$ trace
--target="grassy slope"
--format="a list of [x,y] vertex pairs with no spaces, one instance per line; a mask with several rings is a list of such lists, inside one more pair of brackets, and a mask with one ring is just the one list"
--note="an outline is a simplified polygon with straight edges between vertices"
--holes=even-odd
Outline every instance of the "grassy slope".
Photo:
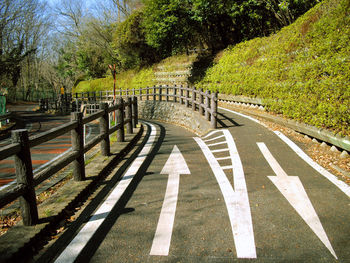
[[[117,74],[116,79],[116,89],[128,89],[150,87],[155,85],[155,73],[158,67],[165,71],[171,71],[178,70],[182,69],[181,65],[189,63],[191,64],[196,58],[195,56],[177,55],[165,59],[149,68],[145,68],[138,70],[130,70]],[[113,88],[113,80],[112,76],[107,76],[109,77],[84,81],[80,81],[77,86],[73,88],[73,92],[85,92],[89,91],[112,90]]]
[[[151,67],[139,70],[130,70],[116,75],[116,89],[124,89],[141,88],[154,85],[154,73]],[[105,78],[83,81],[79,82],[77,86],[73,88],[73,92],[83,92],[92,91],[109,90],[113,90],[113,76],[109,76]]]
[[315,126],[332,129],[343,134],[350,135],[350,0],[325,0],[301,17],[293,24],[283,29],[279,32],[269,37],[254,39],[226,49],[217,60],[213,67],[209,68],[203,80],[197,83],[197,87],[202,87],[228,94],[254,96],[265,98],[270,110]]

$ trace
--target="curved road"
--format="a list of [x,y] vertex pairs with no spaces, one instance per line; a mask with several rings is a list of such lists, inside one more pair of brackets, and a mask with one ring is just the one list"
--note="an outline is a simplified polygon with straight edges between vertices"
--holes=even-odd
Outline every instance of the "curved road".
[[[58,239],[59,249],[48,250],[54,262],[245,262],[249,259],[253,262],[349,262],[350,256],[350,211],[349,207],[350,188],[323,169],[301,158],[302,154],[294,144],[282,135],[274,133],[253,120],[232,112],[219,109],[220,128],[201,138],[177,126],[155,122],[146,123],[149,130],[146,144],[122,179],[109,194],[105,201],[89,216],[84,219],[84,223],[68,242],[64,241],[64,235]],[[114,211],[124,191],[128,193],[130,182],[137,177],[142,178],[121,214]]]

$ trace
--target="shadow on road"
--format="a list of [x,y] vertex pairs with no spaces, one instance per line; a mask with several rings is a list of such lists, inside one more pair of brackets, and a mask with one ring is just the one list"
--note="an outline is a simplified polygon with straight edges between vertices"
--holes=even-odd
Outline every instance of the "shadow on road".
[[229,128],[233,127],[244,126],[236,122],[231,118],[227,117],[225,114],[221,113],[218,112],[217,114],[218,128]]
[[[134,212],[134,208],[126,208],[125,206],[132,196],[135,190],[143,177],[151,174],[146,172],[147,170],[161,146],[165,137],[166,132],[163,126],[159,125],[160,129],[160,134],[153,148],[140,167],[131,183],[120,199],[114,207],[111,212],[103,216],[105,219],[93,236],[88,242],[74,262],[88,262],[97,250],[121,214]],[[100,185],[106,184],[105,185],[91,202],[86,207],[74,222],[55,242],[36,262],[51,262],[61,253],[74,237],[82,226],[90,219],[93,213],[110,193],[120,180],[125,172],[141,151],[147,142],[151,131],[150,126],[146,124],[148,127],[146,135],[139,147],[132,155],[118,170],[111,178],[110,180],[101,182]]]

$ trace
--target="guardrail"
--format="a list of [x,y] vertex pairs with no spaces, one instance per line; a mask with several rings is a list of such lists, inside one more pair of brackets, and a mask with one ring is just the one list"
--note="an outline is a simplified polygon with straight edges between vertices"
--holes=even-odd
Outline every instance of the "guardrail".
[[[137,97],[128,97],[124,103],[123,98],[118,98],[115,105],[109,107],[107,103],[101,103],[100,108],[97,112],[85,117],[82,112],[72,112],[70,122],[35,136],[28,138],[28,130],[22,129],[12,131],[12,144],[4,147],[0,148],[0,161],[14,155],[17,185],[10,186],[0,192],[0,209],[20,197],[20,202],[21,212],[24,225],[34,225],[38,223],[38,213],[34,188],[42,182],[69,164],[73,162],[73,177],[75,181],[81,181],[85,179],[85,171],[84,154],[100,142],[101,153],[104,157],[110,155],[110,144],[109,135],[117,131],[117,141],[121,142],[125,141],[124,127],[126,124],[126,133],[132,133],[138,122],[137,105]],[[72,150],[60,158],[51,165],[34,176],[33,173],[30,149],[64,134],[71,131],[71,136]],[[100,133],[92,140],[84,145],[83,137],[83,125],[95,120],[99,118]],[[115,112],[117,122],[115,126],[109,127],[109,113]]]

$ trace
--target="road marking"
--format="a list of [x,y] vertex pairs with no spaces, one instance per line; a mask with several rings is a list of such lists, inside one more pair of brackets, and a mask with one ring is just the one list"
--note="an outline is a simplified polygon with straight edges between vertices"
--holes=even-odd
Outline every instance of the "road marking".
[[216,158],[217,161],[224,160],[232,159],[231,158],[231,156],[226,156],[228,157],[224,157]]
[[257,144],[260,150],[274,172],[277,176],[267,176],[274,184],[283,195],[302,218],[337,260],[337,257],[326,234],[324,230],[317,214],[298,176],[288,176],[286,173],[278,163],[264,143],[259,142]]
[[274,133],[282,139],[294,152],[318,172],[326,178],[336,186],[342,191],[349,197],[350,197],[350,186],[348,185],[344,182],[340,180],[334,175],[318,164],[314,161],[297,146],[297,145],[284,135],[280,132],[276,131]]
[[63,263],[74,262],[75,260],[87,243],[95,233],[109,213],[110,213],[121,197],[126,189],[129,185],[147,156],[150,152],[156,137],[156,129],[154,125],[150,124],[151,128],[151,132],[146,144],[121,179],[119,183],[113,190],[102,205],[99,208],[65,249],[56,260],[55,262],[61,262]]
[[224,142],[219,142],[207,145],[209,147],[215,146],[219,145],[226,144],[226,141],[222,141]]
[[262,122],[254,118],[244,114],[230,110],[222,107],[218,107],[219,109],[227,111],[240,116],[246,118],[250,119],[250,120],[255,122],[269,129],[267,125],[266,125]]
[[204,142],[207,142],[215,140],[226,137],[223,135],[221,135],[210,139],[204,140]]
[[180,174],[191,174],[184,158],[176,145],[175,145],[170,156],[169,157],[160,174],[169,174],[167,186],[164,200],[159,219],[155,235],[151,249],[150,255],[167,256],[169,253],[170,244],[171,240],[173,227],[175,216],[177,202],[179,185],[180,178]]
[[229,148],[223,148],[225,149],[220,149],[210,151],[213,153],[224,152],[230,151],[229,150]]
[[[314,161],[306,154],[293,142],[280,132],[276,131],[273,132],[278,136],[294,151],[306,162],[317,171],[331,182],[347,195],[349,198],[350,196],[350,186],[349,186],[345,183],[337,178],[336,176],[329,172],[324,168]],[[270,130],[271,130],[267,125],[252,117],[221,107],[218,107],[218,108],[249,119],[261,125]]]
[[229,149],[228,148],[232,162],[233,170],[234,189],[225,174],[222,168],[213,154],[213,153],[201,138],[195,137],[194,139],[200,147],[208,162],[216,178],[224,198],[230,221],[236,250],[238,258],[257,258],[252,221],[248,195],[243,168],[234,140],[228,130],[218,130],[210,133],[205,137],[208,137],[218,132],[222,132],[225,136]]

